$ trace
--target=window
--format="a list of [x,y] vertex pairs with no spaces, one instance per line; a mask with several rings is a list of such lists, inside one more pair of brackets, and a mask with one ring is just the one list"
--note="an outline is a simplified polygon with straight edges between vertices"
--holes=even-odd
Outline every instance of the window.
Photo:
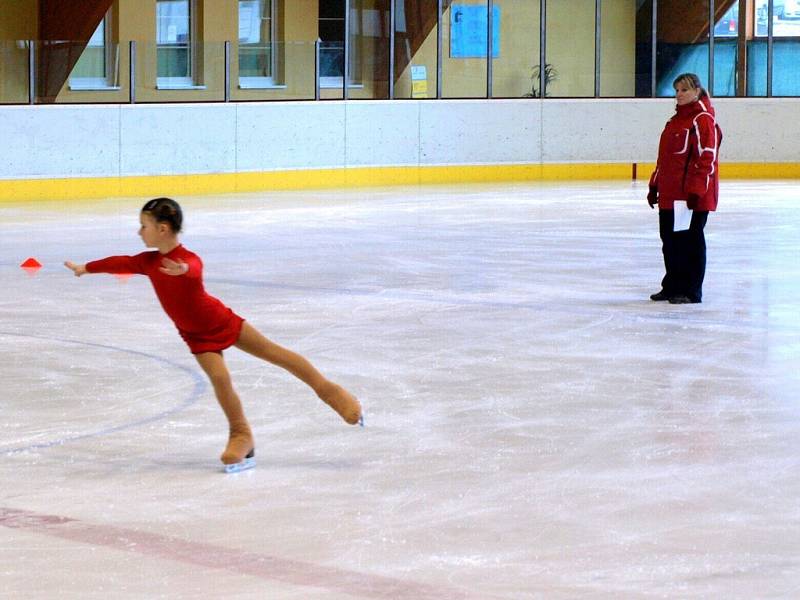
[[195,82],[195,56],[193,39],[194,19],[194,0],[157,0],[156,9],[157,25],[156,29],[157,47],[157,87],[162,88],[178,88],[193,87]]
[[344,73],[345,5],[344,0],[321,0],[319,4],[319,23],[320,57],[319,74],[321,87],[341,87]]
[[[800,37],[800,0],[774,0],[773,5],[773,35],[777,37]],[[768,36],[768,0],[755,0],[756,22],[756,36]]]
[[[800,37],[800,0],[774,0],[773,9],[773,36],[778,37]],[[716,37],[734,37],[738,36],[739,18],[739,8],[738,3],[734,3],[721,19],[715,24],[714,33]],[[753,7],[755,15],[755,37],[766,37],[768,33],[768,0],[755,0]]]
[[262,88],[275,86],[277,53],[276,34],[276,2],[272,0],[239,0],[239,84],[241,88]]
[[714,29],[714,37],[738,37],[739,9],[738,3],[734,3],[721,19],[716,22]]
[[[319,74],[321,87],[339,88],[343,87],[345,43],[345,0],[319,0],[319,19],[320,59]],[[361,35],[360,27],[363,16],[360,0],[350,0],[350,18],[349,75],[350,79],[349,86],[355,82],[360,86],[359,52],[358,41]]]
[[118,54],[116,45],[111,39],[111,20],[109,11],[102,20],[93,34],[72,71],[69,81],[69,87],[73,90],[94,90],[117,89]]
[[[800,37],[800,0],[773,0],[773,12],[772,31],[774,39],[772,62],[771,94],[775,96],[800,96]],[[753,45],[753,54],[764,58],[758,63],[764,65],[762,78],[758,79],[766,82],[767,43],[768,27],[768,0],[755,0],[754,5],[756,13],[756,39]],[[754,89],[754,95],[763,95],[767,90],[762,87]],[[748,69],[752,68],[752,64],[748,64]]]

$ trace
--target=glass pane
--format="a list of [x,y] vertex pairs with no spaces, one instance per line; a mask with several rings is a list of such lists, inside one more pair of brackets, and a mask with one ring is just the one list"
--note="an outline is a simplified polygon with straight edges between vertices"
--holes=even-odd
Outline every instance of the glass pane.
[[319,12],[318,31],[320,42],[319,68],[320,86],[323,98],[330,99],[343,99],[345,19],[345,0],[327,0],[319,2]]
[[389,56],[389,16],[390,0],[373,0],[367,3],[351,1],[350,28],[350,78],[351,88],[348,93],[349,98],[360,99],[384,99],[389,97],[388,82]]
[[18,104],[27,103],[29,99],[28,84],[28,43],[24,41],[6,40],[0,40],[0,104]]
[[272,64],[272,55],[273,57],[272,45],[248,45],[239,47],[239,74],[240,78],[244,77],[251,78],[272,78],[273,71]]
[[540,0],[494,0],[495,20],[494,27],[495,33],[493,43],[500,50],[494,54],[492,68],[492,96],[498,98],[513,98],[538,96],[539,38]]
[[733,3],[726,13],[719,19],[715,22],[714,32],[715,42],[717,38],[736,38],[738,35],[739,9],[738,1]]
[[[785,39],[775,40],[773,48],[773,73],[772,92],[773,96],[800,96],[800,39],[795,38],[791,39]],[[787,8],[790,3],[786,2]]]
[[238,87],[236,83],[236,64],[232,65],[232,82],[231,99],[240,101],[253,100],[313,100],[315,96],[314,66],[315,62],[315,42],[274,42],[271,46],[274,57],[273,64],[275,68],[272,78],[268,81],[262,78],[254,79],[240,74]]
[[765,39],[758,38],[753,40],[749,40],[747,44],[747,96],[766,96],[767,66],[767,43]]
[[361,86],[364,75],[363,59],[364,51],[360,42],[362,38],[362,32],[364,28],[362,21],[362,17],[364,13],[362,6],[363,3],[359,0],[350,0],[349,5],[350,9],[349,22],[349,38],[348,42],[349,60],[350,64],[348,70],[350,79],[348,83],[352,86]]
[[344,73],[344,45],[343,41],[334,42],[330,41],[320,43],[320,74],[321,78],[342,78]]
[[736,96],[737,84],[738,42],[738,38],[721,38],[715,39],[714,54],[714,86],[712,92],[712,96],[721,97],[731,97]]
[[653,93],[653,55],[652,6],[653,0],[645,0],[641,2],[636,2],[637,6],[642,5],[637,9],[636,28],[636,74],[635,79],[636,97],[651,97]]
[[[98,77],[89,75],[77,76],[79,72],[80,61],[73,70],[68,80],[68,84],[63,86],[56,99],[56,103],[125,103],[129,101],[127,60],[128,61],[128,45],[110,43],[108,48],[103,50],[105,54],[106,70],[104,74],[97,70]],[[81,61],[88,52],[89,56],[102,50],[98,48],[85,48]]]
[[106,38],[105,19],[103,19],[98,26],[81,54],[70,75],[71,84],[82,85],[74,80],[88,80],[90,85],[97,87],[108,85],[106,81],[109,75],[107,61],[110,49],[106,50]]
[[[772,32],[774,40],[773,51],[772,94],[776,96],[800,96],[800,0],[774,0],[773,8]],[[767,40],[769,21],[768,0],[754,0],[756,39],[749,45],[748,62],[748,92],[752,95],[766,96]]]
[[[35,103],[95,103],[124,102],[128,101],[127,78],[120,79],[121,69],[127,68],[120,64],[121,60],[127,62],[127,53],[121,57],[119,44],[111,44],[105,51],[105,57],[97,60],[106,62],[107,72],[101,77],[74,77],[75,68],[70,72],[70,58],[76,57],[80,51],[88,52],[90,57],[101,49],[87,48],[86,41],[61,41],[40,41],[35,43],[34,53],[39,60],[38,67],[45,63],[48,68],[38,68],[36,72]],[[23,41],[0,41],[0,103],[29,103],[28,86],[28,43]]]
[[185,43],[190,41],[190,0],[158,0],[156,7],[157,27],[156,34],[158,44],[168,44]]
[[436,2],[423,2],[407,3],[403,0],[395,0],[395,98],[435,98],[437,87],[437,48],[438,30],[437,11],[438,7]]
[[604,0],[601,5],[600,82],[600,97],[634,97],[636,93],[637,14],[637,3],[630,0]]
[[105,17],[100,23],[88,42],[88,47],[101,47],[105,46]]
[[193,78],[192,68],[190,0],[157,0],[157,26],[156,37],[158,46],[157,55],[157,75],[158,79],[173,81],[160,81],[161,84],[191,83]]
[[709,0],[695,0],[690,4],[688,9],[678,14],[663,2],[658,2],[657,61],[656,67],[657,79],[657,96],[664,97],[674,96],[673,81],[680,73],[691,72],[697,74],[704,86],[708,80],[709,64],[708,58],[709,42],[708,30]]
[[256,84],[260,81],[265,83],[273,79],[274,66],[273,62],[276,58],[272,48],[273,35],[272,2],[268,0],[239,0],[239,50],[238,61],[240,78],[249,78],[251,83]]
[[270,0],[239,0],[239,35],[238,37],[240,45],[252,44],[256,45],[268,42],[272,40],[272,4]]
[[[220,101],[224,100],[225,65],[224,60],[224,42],[193,43],[186,45],[161,46],[162,45],[139,43],[136,48],[136,102],[189,102]],[[187,70],[187,63],[191,64],[191,72]],[[237,86],[234,80],[232,87]],[[186,77],[188,71],[191,77]]]
[[[714,27],[714,84],[711,92],[713,96],[724,97],[736,96],[737,92],[738,37],[740,23],[738,2],[734,2],[722,17],[717,20]],[[721,1],[717,0],[717,7]]]
[[187,44],[176,44],[172,45],[163,45],[158,48],[158,57],[157,78],[191,78],[191,70],[190,66],[191,60],[190,46]]
[[[444,29],[442,33],[442,95],[446,98],[486,98],[487,92],[488,1],[463,0],[453,3],[443,11],[442,21]],[[494,13],[495,31],[494,56],[499,58],[499,45],[501,41],[498,29],[501,25],[500,10],[497,6]]]
[[[73,67],[66,87],[62,89],[56,101],[65,103],[124,102],[128,96],[120,84],[120,45],[112,41],[110,10],[99,24],[81,52],[80,57]],[[75,44],[80,49],[81,43]]]
[[[774,0],[773,9],[773,36],[778,37],[800,37],[800,0]],[[768,0],[755,0],[756,24],[756,36],[768,36]]]
[[329,19],[340,20],[344,18],[344,0],[319,0],[319,17],[321,21]]
[[71,78],[105,78],[106,72],[106,53],[104,47],[91,47],[87,46],[72,71]]
[[768,0],[755,0],[754,4],[755,16],[755,36],[768,36]]
[[553,73],[552,83],[548,84],[546,96],[557,97],[594,97],[595,86],[595,0],[547,0],[546,61]]

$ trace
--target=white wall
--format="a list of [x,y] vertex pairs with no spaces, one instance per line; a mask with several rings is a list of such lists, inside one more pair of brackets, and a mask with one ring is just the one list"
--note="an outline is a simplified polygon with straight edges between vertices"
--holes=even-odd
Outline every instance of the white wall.
[[[279,170],[352,167],[607,162],[654,162],[660,132],[673,110],[673,100],[515,100],[379,101],[268,103],[66,106],[0,106],[0,179],[22,179],[250,172]],[[725,135],[721,158],[726,162],[800,162],[800,98],[796,99],[717,99],[718,119]]]

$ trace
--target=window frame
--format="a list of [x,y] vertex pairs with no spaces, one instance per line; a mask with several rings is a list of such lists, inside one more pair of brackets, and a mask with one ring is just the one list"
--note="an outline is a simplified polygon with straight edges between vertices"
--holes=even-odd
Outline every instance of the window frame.
[[[351,40],[346,39],[340,40],[322,40],[320,35],[320,43],[328,42],[333,43],[342,42],[342,60],[348,57],[352,67],[349,71],[350,80],[347,87],[351,89],[363,88],[363,83],[360,78],[360,71],[358,79],[354,78],[352,66],[360,64],[361,54],[357,44],[350,44],[348,53],[344,51],[345,47]],[[364,8],[363,3],[358,0],[352,0],[350,7],[350,38],[356,38],[361,35],[360,24],[363,17]],[[320,89],[344,89],[344,74],[340,76],[323,75],[320,63],[320,71],[318,75]],[[334,19],[330,17],[323,17],[320,13],[324,0],[320,0],[318,11],[318,33],[321,21],[341,20],[343,29],[343,38],[347,37],[347,29],[344,25],[348,15],[343,15],[341,19]],[[343,72],[348,71],[343,65]],[[353,16],[354,12],[356,16],[354,20]]]
[[[239,38],[237,48],[237,63],[239,68],[238,83],[239,89],[267,89],[286,86],[276,84],[276,74],[279,70],[279,65],[277,48],[279,43],[277,39],[278,35],[277,19],[278,15],[278,0],[247,0],[253,2],[259,2],[263,7],[265,2],[269,2],[270,21],[269,32],[270,64],[270,76],[241,76],[241,53],[242,47],[263,46],[267,44],[243,44]],[[243,0],[237,0],[237,21],[241,31],[241,4]]]
[[[198,63],[197,48],[198,31],[197,14],[197,0],[156,0],[156,90],[182,90],[205,89],[205,86],[198,84],[198,76],[197,67]],[[159,26],[158,3],[163,2],[177,2],[186,1],[188,8],[188,26],[187,31],[188,39],[186,43],[159,43]],[[161,48],[178,48],[187,47],[188,69],[188,76],[174,77],[163,77],[158,75],[158,53]]]
[[[759,29],[759,25],[758,20],[760,11],[758,6],[759,0],[755,0],[752,4],[753,34],[751,39],[756,40],[767,40],[769,36],[768,31],[769,22],[766,22],[768,11],[768,0],[764,0],[765,4],[763,8],[765,13],[764,33],[762,34],[758,33]],[[796,34],[792,34],[776,33],[774,25],[773,26],[773,39],[789,40],[794,39],[800,39],[800,27]],[[779,21],[784,21],[784,19],[777,18],[777,14],[772,15]]]

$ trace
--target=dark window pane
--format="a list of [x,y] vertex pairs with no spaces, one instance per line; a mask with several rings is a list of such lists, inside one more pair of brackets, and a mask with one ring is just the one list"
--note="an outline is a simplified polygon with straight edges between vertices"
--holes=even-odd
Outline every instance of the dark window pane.
[[319,5],[319,18],[335,18],[344,19],[345,8],[345,4],[344,0],[320,0]]
[[344,71],[344,48],[342,43],[328,42],[323,42],[320,47],[320,76],[325,77],[343,77]]
[[319,25],[319,36],[322,41],[343,41],[345,29],[343,20],[320,20]]

